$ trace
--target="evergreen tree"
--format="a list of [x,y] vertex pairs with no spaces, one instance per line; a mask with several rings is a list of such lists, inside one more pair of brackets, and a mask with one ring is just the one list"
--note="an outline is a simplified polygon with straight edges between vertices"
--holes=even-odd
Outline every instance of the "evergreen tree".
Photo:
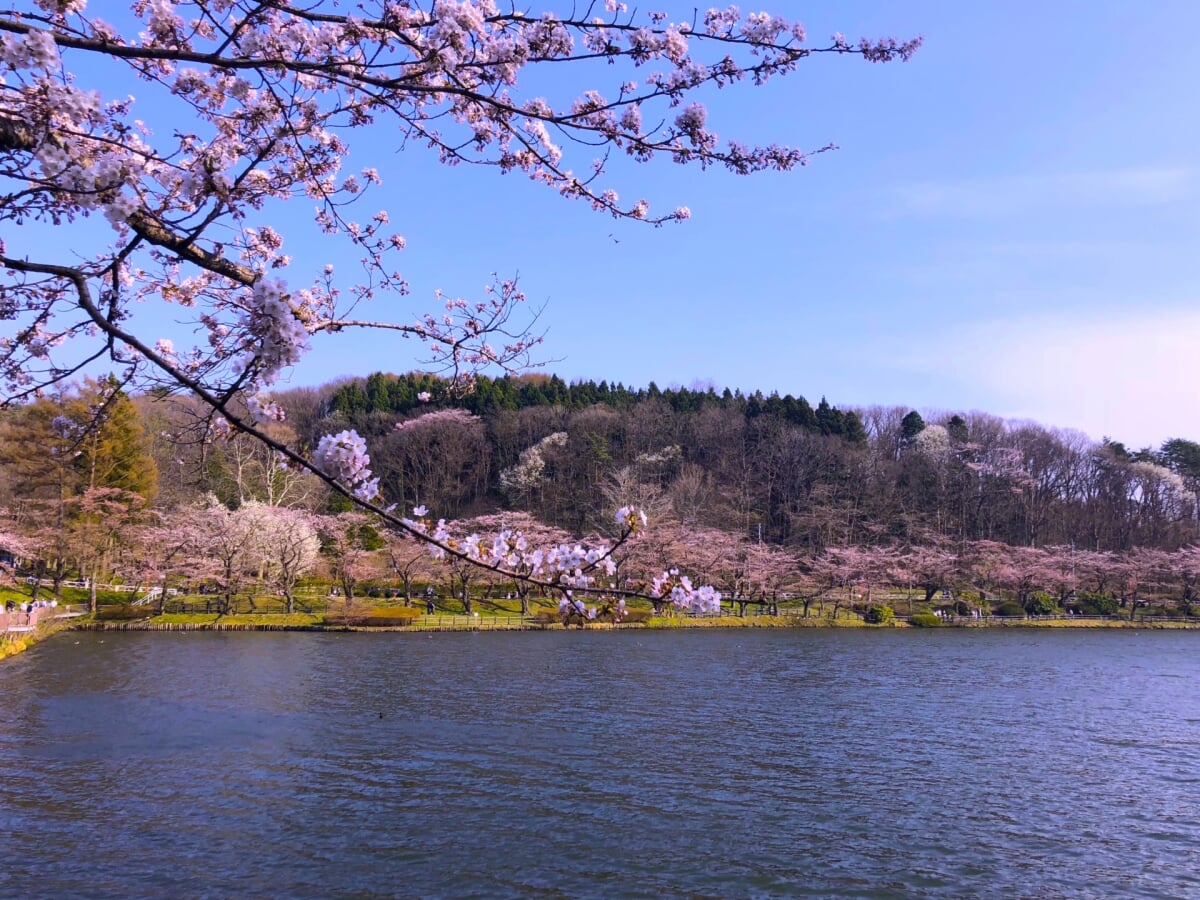
[[854,411],[849,411],[844,414],[844,436],[847,441],[854,444],[866,444],[868,437],[866,430],[859,416]]
[[816,425],[823,436],[842,436],[845,430],[844,415],[835,407],[830,406],[823,396],[815,412]]
[[73,405],[80,412],[91,413],[98,423],[81,442],[77,463],[83,470],[83,482],[87,488],[109,488],[140,496],[147,505],[157,496],[158,477],[157,466],[150,451],[150,443],[137,408],[126,394],[118,389],[114,381],[93,382],[89,380]]
[[901,422],[901,438],[904,443],[910,443],[919,434],[925,429],[925,423],[918,411],[912,410],[905,416]]
[[946,426],[949,437],[954,444],[959,445],[966,443],[969,438],[968,427],[966,422],[960,415],[956,414],[947,422]]

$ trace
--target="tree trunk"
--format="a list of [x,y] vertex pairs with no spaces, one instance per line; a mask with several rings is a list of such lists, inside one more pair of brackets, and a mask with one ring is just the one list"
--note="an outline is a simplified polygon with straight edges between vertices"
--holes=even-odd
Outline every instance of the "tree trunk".
[[165,614],[165,609],[167,593],[167,580],[168,576],[164,573],[160,586],[160,594],[158,606],[158,612],[160,616]]
[[95,565],[93,565],[89,579],[89,612],[94,615],[97,612],[98,604],[96,580],[97,574]]
[[55,598],[62,602],[62,584],[66,577],[65,564],[61,557],[56,562],[55,567],[51,573],[52,587],[52,592]]

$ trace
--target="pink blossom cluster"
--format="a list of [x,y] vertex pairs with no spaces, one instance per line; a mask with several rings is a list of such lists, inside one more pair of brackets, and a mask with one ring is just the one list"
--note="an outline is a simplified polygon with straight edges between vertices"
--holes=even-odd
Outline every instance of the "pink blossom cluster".
[[255,342],[255,350],[243,361],[248,371],[252,371],[257,384],[264,387],[274,384],[283,370],[295,364],[309,348],[309,335],[287,300],[286,285],[279,279],[262,278],[250,289],[241,327]]
[[379,479],[372,476],[365,440],[353,430],[346,430],[338,434],[323,436],[318,442],[313,461],[318,470],[339,484],[351,490],[354,495],[365,502],[373,501],[380,495]]
[[560,544],[545,548],[530,548],[521,531],[504,529],[490,541],[474,533],[461,538],[453,536],[445,520],[441,518],[432,532],[426,519],[404,519],[405,524],[419,533],[431,536],[434,542],[430,544],[430,554],[435,559],[447,559],[448,552],[484,565],[573,588],[589,588],[595,585],[598,573],[612,577],[616,570],[609,547],[586,547],[581,544]]
[[251,394],[245,397],[248,414],[253,422],[259,423],[269,421],[283,421],[285,417],[285,412],[277,403],[260,394]]
[[[561,542],[545,547],[534,547],[520,529],[502,528],[489,539],[477,533],[457,537],[444,518],[431,525],[426,507],[418,505],[402,523],[417,534],[430,538],[429,553],[435,560],[464,559],[494,570],[554,587],[562,591],[558,610],[566,617],[577,616],[593,620],[598,614],[598,608],[589,606],[574,593],[580,589],[601,595],[619,593],[611,581],[617,570],[613,554],[621,544],[645,530],[647,519],[645,512],[637,506],[623,506],[614,517],[622,532],[615,545],[591,546]],[[653,581],[649,596],[654,599],[665,597],[679,610],[699,614],[720,612],[721,594],[710,586],[694,587],[688,577],[673,569]],[[625,600],[619,597],[604,608],[618,622],[627,613]]]
[[634,534],[644,531],[648,523],[647,515],[641,508],[633,506],[623,506],[616,512],[615,519],[618,526],[622,529]]
[[558,612],[563,618],[565,623],[575,618],[586,621],[595,621],[603,610],[614,623],[619,622],[626,617],[627,609],[625,598],[618,598],[615,603],[606,604],[604,608],[588,604],[574,595],[572,591],[567,591],[559,601],[558,606]]
[[667,598],[677,609],[689,611],[694,614],[708,614],[720,612],[721,593],[710,586],[693,587],[688,576],[680,574],[677,569],[670,569],[652,581],[651,596],[657,598]]
[[[573,618],[577,618],[588,621],[595,621],[601,612],[601,608],[596,606],[590,606],[568,590],[558,602],[558,611],[567,623]],[[604,610],[611,618],[614,623],[619,622],[626,617],[627,606],[625,598],[618,598],[615,603],[606,604]]]
[[[617,572],[613,557],[614,546],[590,546],[561,542],[544,547],[534,547],[521,529],[501,528],[490,540],[474,532],[463,537],[454,535],[445,519],[441,519],[432,526],[425,506],[413,508],[413,518],[402,519],[403,524],[418,534],[432,538],[428,551],[434,559],[463,558],[490,568],[557,587],[567,592],[576,589],[601,590],[600,578],[611,579]],[[646,519],[644,512],[637,507],[624,507],[618,517],[623,529],[619,543],[644,526]]]
[[582,601],[567,593],[560,600],[558,606],[559,613],[567,617],[574,615],[590,620],[595,620],[597,616],[597,608],[593,606],[589,607]]
[[[433,425],[467,425],[481,421],[478,417],[465,410],[455,407],[451,407],[427,412],[408,420],[396,423],[394,430],[401,431],[412,430]],[[421,392],[418,396],[418,400],[422,402],[428,402],[429,392]],[[422,400],[422,393],[426,399]]]

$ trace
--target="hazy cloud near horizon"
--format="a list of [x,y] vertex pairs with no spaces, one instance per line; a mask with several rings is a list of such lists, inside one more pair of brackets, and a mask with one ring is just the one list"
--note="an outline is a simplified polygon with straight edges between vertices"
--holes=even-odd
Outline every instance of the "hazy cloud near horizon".
[[950,326],[934,340],[955,345],[960,351],[948,356],[908,355],[896,363],[911,371],[928,372],[935,366],[939,375],[956,380],[963,392],[980,398],[974,406],[1007,418],[1033,419],[1047,426],[1078,429],[1096,440],[1107,436],[1133,447],[1156,446],[1172,436],[1195,439],[1200,429],[1200,393],[1196,389],[1196,368],[1200,355],[1200,310],[1166,309],[1140,311],[1100,309],[1086,319],[1057,313],[1037,314]]

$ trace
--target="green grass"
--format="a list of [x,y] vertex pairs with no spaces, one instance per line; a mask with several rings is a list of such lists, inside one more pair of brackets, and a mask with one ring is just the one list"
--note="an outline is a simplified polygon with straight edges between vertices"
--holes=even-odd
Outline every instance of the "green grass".
[[0,586],[0,606],[10,600],[19,603],[27,602],[31,595],[29,589],[22,590],[11,586]]
[[214,624],[235,625],[309,626],[319,624],[321,616],[303,613],[242,614],[223,616],[201,613],[168,613],[144,621],[154,624],[172,625],[177,624],[208,625]]
[[[43,579],[38,595],[39,599],[59,599],[60,603],[74,605],[86,605],[90,598],[89,591],[85,589],[66,587],[62,588],[61,597],[56,598],[53,592],[53,583]],[[16,586],[8,585],[0,586],[0,605],[10,599],[17,602],[28,601],[32,595],[32,586],[22,583]],[[128,604],[135,596],[129,593],[112,591],[97,591],[97,597],[99,605]]]

